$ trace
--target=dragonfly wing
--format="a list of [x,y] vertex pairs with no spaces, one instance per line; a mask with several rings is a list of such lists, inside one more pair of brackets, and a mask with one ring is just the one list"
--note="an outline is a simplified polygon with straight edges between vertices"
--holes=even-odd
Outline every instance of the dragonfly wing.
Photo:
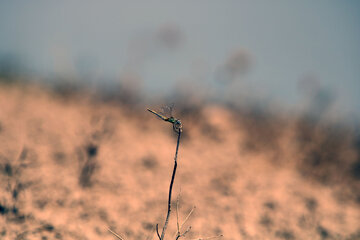
[[161,106],[161,111],[160,113],[164,116],[168,117],[168,118],[173,116],[173,113],[174,103],[173,103],[166,105],[162,107]]

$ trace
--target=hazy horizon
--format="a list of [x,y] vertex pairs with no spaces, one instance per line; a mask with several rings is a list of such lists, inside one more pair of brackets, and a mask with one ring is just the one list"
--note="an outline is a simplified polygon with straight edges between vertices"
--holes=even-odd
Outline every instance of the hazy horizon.
[[275,102],[291,107],[306,99],[306,88],[317,88],[326,91],[335,99],[336,108],[347,114],[360,114],[360,45],[360,3],[356,1],[303,1],[299,2],[279,1],[230,1],[226,2],[206,1],[185,1],[173,3],[162,1],[136,3],[129,1],[64,1],[60,2],[50,1],[1,1],[0,6],[0,56],[14,56],[33,72],[46,79],[53,75],[84,79],[101,84],[106,81],[121,81],[130,82],[150,95],[161,95],[174,89],[185,86],[191,91],[198,91],[200,95],[210,95],[221,99],[230,97],[235,98],[239,95],[265,102]]

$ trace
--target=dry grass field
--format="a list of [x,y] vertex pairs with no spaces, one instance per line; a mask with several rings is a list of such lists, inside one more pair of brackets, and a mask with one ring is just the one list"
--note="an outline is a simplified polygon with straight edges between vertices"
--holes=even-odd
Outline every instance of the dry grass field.
[[[159,121],[146,111],[146,105],[93,99],[90,94],[77,92],[66,95],[62,95],[41,87],[14,85],[0,85],[0,240],[45,239],[83,240],[116,239],[106,228],[110,227],[127,239],[157,239],[155,229],[156,222],[162,228],[167,208],[166,204],[176,142],[176,135],[169,124]],[[184,129],[180,146],[178,172],[175,180],[173,203],[180,192],[179,217],[183,220],[194,205],[196,210],[183,228],[193,227],[183,239],[195,239],[223,235],[223,240],[252,239],[342,239],[351,240],[360,239],[360,134],[353,127],[338,125],[324,124],[319,120],[311,120],[304,117],[239,110],[215,104],[209,104],[202,106],[177,106],[177,115],[182,121]],[[173,210],[166,238],[171,240],[176,230],[176,218]]]

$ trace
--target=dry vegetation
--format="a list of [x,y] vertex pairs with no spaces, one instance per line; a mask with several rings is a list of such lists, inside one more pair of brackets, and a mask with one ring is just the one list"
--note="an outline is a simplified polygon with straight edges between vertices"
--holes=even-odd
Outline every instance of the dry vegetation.
[[[79,239],[115,239],[108,231],[108,226],[128,239],[156,239],[155,224],[164,222],[169,182],[177,136],[167,124],[154,124],[153,116],[145,112],[145,106],[135,105],[118,101],[99,101],[85,93],[72,93],[64,96],[39,87],[0,85],[0,239]],[[183,238],[192,239],[202,236],[224,235],[223,240],[238,239],[360,239],[360,136],[350,127],[327,125],[317,120],[299,117],[277,116],[265,113],[232,109],[217,105],[208,105],[197,108],[177,105],[177,116],[181,118],[184,125],[177,176],[174,187],[174,194],[181,192],[182,199],[178,216],[183,220],[195,204],[197,209],[185,225],[184,229],[191,225],[193,229]],[[176,232],[176,217],[172,214],[168,228],[167,239]]]

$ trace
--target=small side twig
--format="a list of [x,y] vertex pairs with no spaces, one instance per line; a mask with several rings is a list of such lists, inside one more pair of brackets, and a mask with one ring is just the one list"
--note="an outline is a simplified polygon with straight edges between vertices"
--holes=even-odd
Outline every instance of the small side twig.
[[126,240],[120,236],[120,235],[113,231],[109,228],[108,227],[108,231],[111,233],[117,238],[121,240]]
[[196,206],[192,206],[194,207],[190,210],[189,214],[188,214],[183,222],[180,226],[180,230],[181,230],[183,226],[188,220],[196,208]]
[[193,207],[185,218],[185,219],[180,225],[179,222],[179,214],[178,216],[179,208],[179,202],[180,194],[177,198],[176,207],[177,227],[177,231],[174,235],[173,238],[179,239],[178,238],[182,237],[191,230],[191,226],[182,234],[181,235],[181,230],[184,225],[188,220],[194,211],[196,207],[194,205]]
[[177,198],[176,205],[176,216],[177,222],[176,220],[177,228],[177,233],[175,233],[175,236],[179,236],[180,234],[179,219],[179,213],[178,215],[179,209],[179,203],[180,193]]
[[161,240],[161,239],[158,229],[158,224],[156,224],[156,232],[159,239],[160,240]]
[[222,233],[221,235],[209,237],[201,238],[190,239],[193,240],[206,240],[218,238],[223,237]]
[[181,237],[183,237],[191,230],[191,226],[188,227],[188,228],[184,233],[180,234],[180,231],[176,237],[176,240],[177,240]]

